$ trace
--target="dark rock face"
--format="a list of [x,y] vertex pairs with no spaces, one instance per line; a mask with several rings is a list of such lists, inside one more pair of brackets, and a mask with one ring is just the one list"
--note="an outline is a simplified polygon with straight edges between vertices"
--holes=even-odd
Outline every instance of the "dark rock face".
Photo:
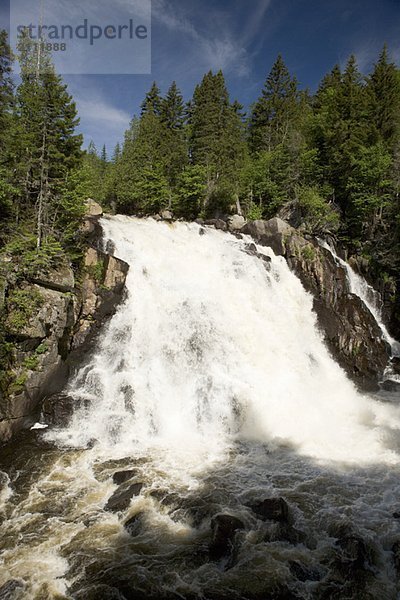
[[143,483],[136,483],[129,485],[121,485],[113,494],[108,501],[105,507],[105,510],[115,512],[126,510],[129,506],[131,499],[135,496],[139,495],[143,487]]
[[119,471],[114,473],[113,478],[113,483],[118,484],[116,485],[121,485],[132,479],[137,473],[137,471],[135,470],[126,470],[122,471]]
[[287,223],[278,218],[267,221],[254,221],[247,224],[242,228],[241,232],[252,236],[257,243],[271,247],[276,254],[285,257],[291,270],[298,276],[306,290],[314,295],[314,309],[317,314],[319,324],[325,335],[325,340],[330,350],[339,363],[360,386],[369,390],[378,389],[377,383],[381,378],[390,358],[390,349],[382,337],[381,332],[373,316],[360,299],[350,293],[345,271],[342,266],[338,265],[328,250],[321,248],[316,241],[306,239]]
[[287,523],[289,519],[289,508],[286,501],[282,498],[271,498],[249,505],[249,507],[256,516],[263,520],[270,520],[278,522]]
[[42,405],[42,419],[46,424],[58,427],[66,427],[69,423],[78,404],[81,407],[82,403],[71,397],[66,394],[56,394],[45,399]]
[[222,219],[217,218],[215,219],[211,219],[204,222],[205,225],[212,226],[216,229],[224,231],[228,231],[228,227],[227,222]]
[[242,521],[236,517],[229,515],[220,514],[213,517],[211,521],[212,539],[209,549],[209,556],[212,561],[218,561],[225,557],[227,558],[231,557],[234,547],[234,540],[237,531],[244,529],[244,525]]
[[[33,281],[24,283],[21,289],[36,300],[35,308],[23,326],[8,316],[6,322],[7,338],[15,344],[17,350],[15,368],[18,384],[10,388],[6,396],[0,399],[0,443],[9,441],[14,434],[31,425],[38,417],[41,399],[61,393],[71,371],[82,362],[82,357],[89,349],[102,324],[114,313],[123,296],[126,277],[129,267],[126,263],[90,246],[85,255],[83,280],[78,290],[75,285],[73,272],[69,265],[63,264],[59,269],[39,276]],[[49,399],[45,407],[47,423],[62,426],[69,418],[71,409],[66,397]],[[88,205],[88,214],[83,229],[92,244],[97,246],[101,230],[98,220],[102,212],[101,207],[92,201]]]

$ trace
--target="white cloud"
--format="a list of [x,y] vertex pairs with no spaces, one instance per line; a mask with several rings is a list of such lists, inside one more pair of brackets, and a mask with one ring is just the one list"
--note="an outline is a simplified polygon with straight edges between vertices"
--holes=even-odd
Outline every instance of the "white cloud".
[[119,131],[122,125],[128,127],[130,119],[130,115],[126,112],[113,106],[103,99],[95,98],[93,93],[94,98],[90,100],[82,98],[75,94],[74,97],[78,109],[79,115],[86,124],[94,123],[103,130],[106,129],[113,129],[118,128]]

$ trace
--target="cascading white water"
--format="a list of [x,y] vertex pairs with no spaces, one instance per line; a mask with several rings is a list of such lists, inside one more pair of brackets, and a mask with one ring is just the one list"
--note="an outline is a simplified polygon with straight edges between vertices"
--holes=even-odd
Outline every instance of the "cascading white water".
[[[170,224],[124,217],[103,218],[104,239],[113,241],[116,255],[130,263],[126,298],[104,330],[88,363],[68,386],[78,405],[74,417],[66,430],[31,431],[0,463],[0,596],[8,585],[14,590],[13,600],[143,598],[147,600],[275,598],[297,597],[306,600],[341,596],[355,600],[368,597],[395,598],[400,591],[390,550],[398,539],[399,482],[400,418],[398,407],[360,394],[329,355],[317,327],[311,299],[283,260],[261,246],[256,257],[250,241],[192,224]],[[220,512],[241,518],[244,529],[238,532],[231,564],[210,560],[211,519]],[[107,511],[107,502],[117,489],[112,477],[121,469],[130,469],[131,481],[144,485],[140,494],[117,512]],[[291,523],[264,522],[252,512],[251,503],[282,495],[289,505]],[[337,539],[345,545],[343,563]],[[43,439],[56,443],[42,446]],[[313,573],[306,582],[307,569]]]
[[397,411],[359,394],[328,353],[317,328],[311,298],[288,268],[283,258],[275,257],[270,249],[257,249],[272,261],[268,270],[262,260],[245,252],[250,239],[241,240],[213,230],[201,235],[197,224],[168,224],[125,217],[112,217],[102,221],[105,237],[115,244],[115,255],[131,264],[127,282],[128,296],[109,325],[93,358],[71,384],[70,393],[90,401],[89,407],[77,411],[69,429],[49,436],[68,445],[85,445],[93,439],[110,452],[145,452],[158,447],[179,464],[199,465],[224,453],[237,440],[255,439],[272,444],[287,444],[300,453],[320,459],[354,462],[396,461],[396,456],[385,446],[384,428],[399,423]]
[[351,293],[357,296],[361,299],[372,314],[382,332],[384,339],[390,344],[393,355],[400,356],[400,343],[393,338],[389,333],[383,321],[381,309],[381,299],[379,294],[362,276],[355,272],[353,268],[348,263],[338,256],[333,247],[325,241],[320,240],[320,245],[329,251],[337,262],[345,268]]

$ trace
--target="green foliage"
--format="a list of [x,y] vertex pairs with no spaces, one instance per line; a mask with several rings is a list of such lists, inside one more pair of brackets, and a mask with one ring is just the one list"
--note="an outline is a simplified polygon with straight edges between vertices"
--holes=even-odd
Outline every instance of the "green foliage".
[[339,213],[334,207],[321,196],[320,192],[317,188],[309,187],[298,188],[298,205],[300,209],[304,225],[307,230],[315,234],[319,234],[329,232],[336,232],[339,226]]
[[28,378],[28,373],[25,372],[21,374],[17,376],[16,376],[10,384],[8,389],[8,393],[11,395],[17,395],[23,392],[24,391],[24,387]]
[[44,354],[48,351],[48,347],[46,343],[42,343],[36,348],[35,353],[38,356],[40,356]]
[[248,221],[252,221],[262,219],[263,215],[262,207],[261,206],[254,203],[255,202],[250,202],[250,204],[247,209],[246,212],[246,217]]
[[14,289],[7,299],[7,314],[8,312],[7,325],[14,331],[19,331],[28,325],[30,318],[36,313],[43,303],[43,298],[37,290],[31,289]]
[[34,355],[33,355],[26,358],[23,363],[23,367],[28,370],[36,370],[39,364],[39,357]]
[[179,216],[189,219],[194,219],[199,213],[205,198],[207,187],[207,176],[206,169],[200,165],[187,165],[180,175],[177,181],[176,190],[173,206],[174,212]]
[[301,253],[302,257],[307,261],[310,262],[314,260],[316,256],[316,253],[314,248],[310,243],[302,248]]
[[51,237],[47,238],[40,248],[36,248],[36,237],[32,234],[27,232],[17,234],[3,249],[2,254],[11,257],[14,265],[18,267],[18,275],[19,279],[28,279],[35,278],[40,275],[48,273],[65,262],[65,252],[59,241]]
[[104,275],[104,270],[105,266],[103,260],[99,260],[96,264],[92,265],[86,267],[86,270],[93,279],[99,284],[103,281]]

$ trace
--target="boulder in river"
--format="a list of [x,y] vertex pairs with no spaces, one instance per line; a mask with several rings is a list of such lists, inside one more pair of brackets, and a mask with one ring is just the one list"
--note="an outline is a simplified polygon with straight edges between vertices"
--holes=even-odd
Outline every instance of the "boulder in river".
[[258,502],[250,504],[248,506],[256,516],[262,520],[269,520],[287,523],[289,519],[289,508],[287,502],[282,498],[269,498]]
[[233,215],[228,218],[228,228],[230,232],[238,231],[243,228],[246,222],[244,217],[236,214],[237,215]]
[[126,510],[129,506],[131,499],[135,496],[139,495],[143,487],[143,483],[137,482],[129,485],[124,484],[117,488],[117,489],[112,495],[105,506],[105,510],[115,512]]
[[237,530],[244,530],[244,524],[240,519],[231,515],[224,514],[214,515],[211,521],[212,539],[209,549],[210,560],[217,561],[225,557],[229,557],[232,553],[234,546],[234,541]]
[[56,394],[46,398],[43,403],[42,408],[42,420],[48,425],[59,427],[65,427],[69,424],[74,412],[77,408],[82,406],[82,401],[81,401],[66,394],[60,393],[62,394]]
[[137,475],[137,470],[124,470],[122,471],[118,471],[113,474],[113,483],[118,484],[116,485],[121,485],[129,481],[136,475]]

